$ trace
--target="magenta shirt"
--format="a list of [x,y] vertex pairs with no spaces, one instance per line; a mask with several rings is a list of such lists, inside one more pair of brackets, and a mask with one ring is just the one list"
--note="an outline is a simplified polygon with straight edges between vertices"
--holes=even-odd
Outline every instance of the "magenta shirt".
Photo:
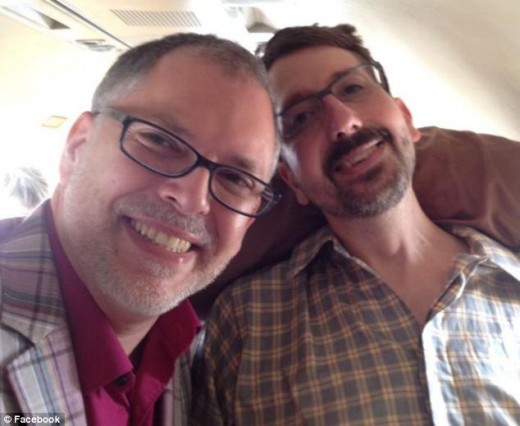
[[199,329],[200,323],[189,301],[185,301],[171,311],[160,316],[146,337],[140,362],[136,370],[121,346],[106,316],[96,303],[72,267],[59,241],[53,222],[51,208],[47,205],[47,221],[50,239],[68,320],[88,424],[97,426],[136,425],[152,425],[158,421],[159,407],[158,401],[164,390],[166,384],[173,376],[175,361],[180,354],[187,350]]

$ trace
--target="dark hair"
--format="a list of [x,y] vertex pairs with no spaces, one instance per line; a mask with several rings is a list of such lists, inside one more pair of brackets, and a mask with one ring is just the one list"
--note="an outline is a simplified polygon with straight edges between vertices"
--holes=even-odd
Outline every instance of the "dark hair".
[[179,33],[139,45],[123,53],[110,68],[96,90],[92,100],[92,111],[98,111],[107,106],[116,97],[131,90],[145,74],[153,68],[161,58],[175,49],[185,47],[219,64],[232,75],[241,75],[255,78],[270,94],[268,80],[265,70],[260,60],[247,50],[234,42],[211,35],[207,35],[191,33]]
[[257,52],[267,69],[270,69],[274,62],[284,56],[306,47],[325,45],[338,47],[352,52],[357,55],[362,59],[370,62],[374,61],[369,50],[364,46],[361,37],[357,35],[355,27],[347,24],[343,24],[332,27],[322,26],[315,25],[309,26],[303,26],[289,27],[276,32],[274,36],[263,46]]

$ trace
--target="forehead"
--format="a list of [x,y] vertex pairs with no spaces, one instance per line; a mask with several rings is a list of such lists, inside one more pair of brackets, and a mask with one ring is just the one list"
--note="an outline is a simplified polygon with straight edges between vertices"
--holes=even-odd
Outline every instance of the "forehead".
[[327,86],[338,72],[347,70],[356,66],[363,62],[354,53],[337,47],[329,46],[315,46],[304,48],[283,57],[275,62],[269,70],[269,77],[273,89],[276,110],[280,110],[294,98],[306,96],[322,89]]
[[213,96],[219,92],[222,98],[227,98],[225,89],[229,89],[233,86],[247,87],[252,90],[265,91],[255,79],[253,75],[231,71],[215,60],[206,55],[200,50],[189,50],[183,46],[163,56],[142,78],[137,85],[138,96],[148,95],[145,99],[153,101],[155,97],[164,101],[170,99],[173,103],[181,96],[189,94],[184,101],[190,100],[197,101],[199,96]]
[[192,52],[181,48],[164,56],[127,95],[118,100],[117,108],[128,114],[146,119],[174,132],[189,142],[202,154],[215,161],[237,166],[250,164],[248,169],[263,168],[264,157],[269,161],[275,148],[275,134],[271,100],[265,88],[251,75],[232,73],[216,62],[206,58],[198,52]]

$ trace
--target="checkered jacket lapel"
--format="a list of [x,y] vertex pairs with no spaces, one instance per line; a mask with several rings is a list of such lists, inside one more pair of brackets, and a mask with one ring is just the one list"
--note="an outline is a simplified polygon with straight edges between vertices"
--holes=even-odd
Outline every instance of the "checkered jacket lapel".
[[[0,329],[0,371],[4,371],[9,383],[8,388],[0,378],[0,412],[47,413],[64,413],[66,425],[86,425],[86,418],[72,345],[50,245],[45,225],[45,205],[23,222],[14,220],[0,221],[0,312],[2,325]],[[165,390],[161,425],[188,425],[187,414],[189,410],[190,398],[190,357],[188,353],[181,356],[176,363],[175,380],[170,381]]]
[[66,423],[75,425],[86,424],[83,402],[69,333],[67,327],[64,309],[49,241],[45,228],[44,208],[42,207],[30,217],[13,228],[8,234],[3,229],[0,247],[0,285],[2,289],[1,304],[0,356],[14,395],[14,400],[2,394],[0,404],[5,406],[0,411],[21,411],[25,413],[67,413]]

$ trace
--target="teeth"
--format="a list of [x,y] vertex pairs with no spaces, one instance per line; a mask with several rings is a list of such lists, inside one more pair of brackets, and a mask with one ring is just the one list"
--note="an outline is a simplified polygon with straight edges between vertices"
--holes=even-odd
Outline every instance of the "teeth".
[[369,157],[375,148],[376,147],[372,147],[369,149],[364,149],[352,158],[350,160],[351,167],[356,164],[364,160]]
[[350,154],[347,158],[345,162],[345,166],[349,168],[353,167],[357,164],[369,157],[376,148],[380,141],[375,141],[362,146],[355,150],[353,154]]
[[169,236],[163,232],[156,229],[152,227],[137,221],[133,220],[132,225],[137,232],[143,236],[169,251],[179,253],[185,253],[190,249],[191,245],[188,241],[177,238],[178,237]]

